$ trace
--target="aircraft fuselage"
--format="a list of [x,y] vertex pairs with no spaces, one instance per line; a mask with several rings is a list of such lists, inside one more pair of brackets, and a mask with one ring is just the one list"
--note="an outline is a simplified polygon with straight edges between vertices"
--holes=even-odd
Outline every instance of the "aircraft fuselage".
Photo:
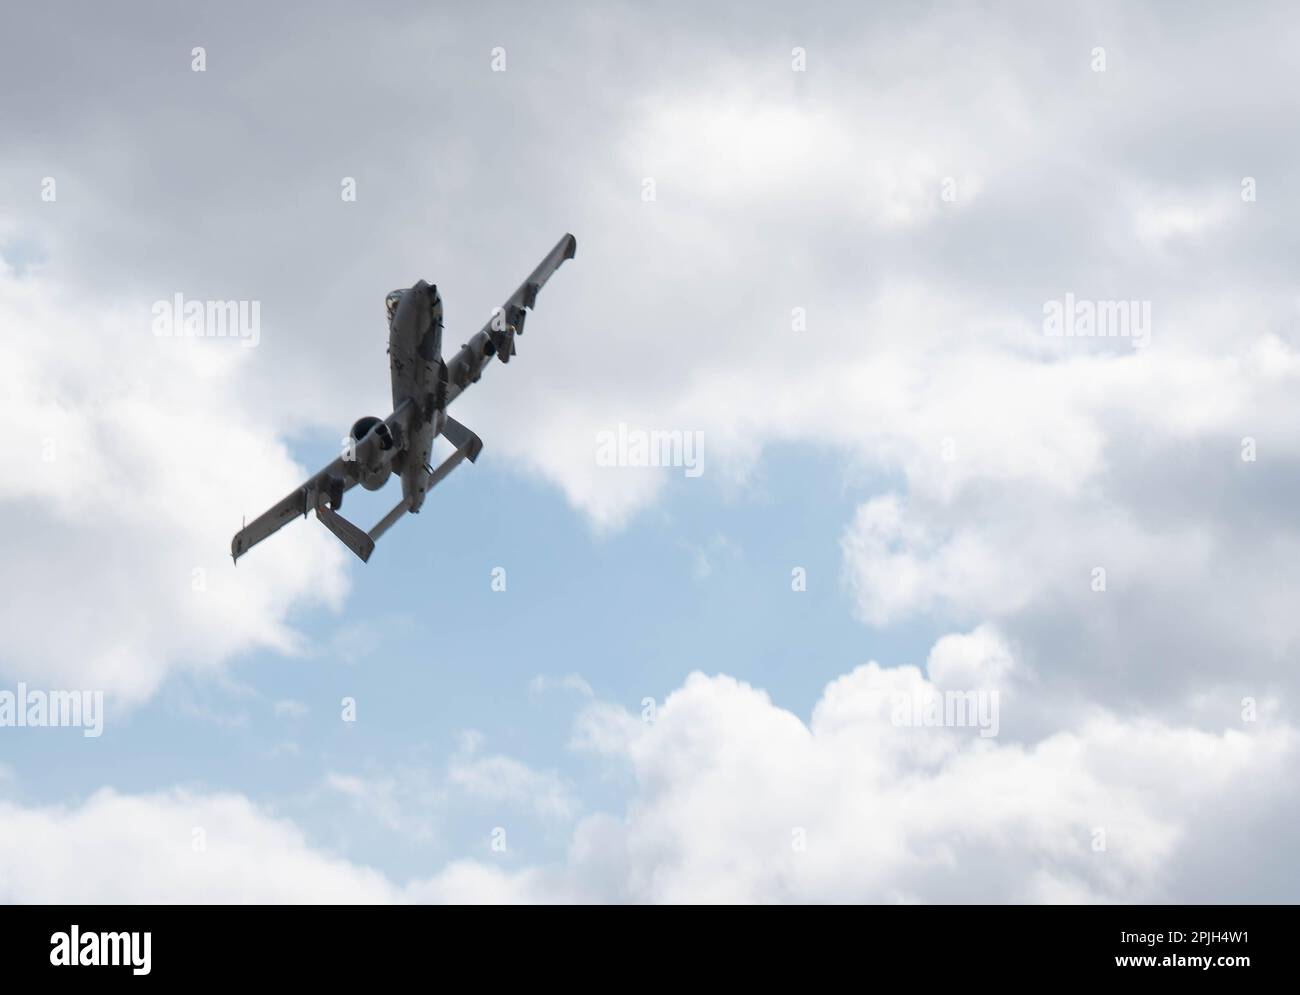
[[404,401],[412,402],[414,413],[408,424],[408,440],[403,452],[394,463],[394,469],[400,476],[404,498],[413,512],[419,510],[426,493],[433,444],[441,429],[446,405],[446,366],[441,357],[441,343],[443,324],[442,303],[436,287],[420,280],[408,290],[392,292],[388,299],[398,296],[390,326],[389,354],[390,358],[393,410],[398,412]]

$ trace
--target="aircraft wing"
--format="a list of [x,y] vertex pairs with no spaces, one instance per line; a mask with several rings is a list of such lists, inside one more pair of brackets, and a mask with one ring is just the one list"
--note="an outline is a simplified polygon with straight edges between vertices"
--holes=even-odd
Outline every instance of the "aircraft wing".
[[[358,482],[341,455],[301,486],[239,531],[232,540],[231,553],[234,560],[296,518],[317,510],[323,498],[328,498],[328,506],[336,510],[341,503],[343,494]],[[373,431],[356,444],[353,455],[356,463],[365,464],[383,458],[378,434]],[[405,438],[414,408],[406,402],[385,420],[392,435],[400,439]]]
[[447,362],[448,376],[447,403],[455,398],[464,388],[478,379],[487,364],[494,355],[506,362],[514,352],[513,336],[522,333],[526,309],[534,309],[537,294],[562,263],[576,255],[576,238],[566,233],[528,277],[457,354]]
[[273,534],[293,519],[305,516],[316,508],[319,497],[323,494],[328,494],[332,479],[337,496],[354,486],[355,482],[346,472],[343,460],[339,457],[293,492],[285,497],[270,509],[242,528],[233,538],[231,548],[232,558],[236,560],[255,545]]

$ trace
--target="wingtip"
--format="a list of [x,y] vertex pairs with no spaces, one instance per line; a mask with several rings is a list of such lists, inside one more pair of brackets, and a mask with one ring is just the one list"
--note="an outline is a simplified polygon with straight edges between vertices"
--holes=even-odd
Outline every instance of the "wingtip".
[[566,233],[565,238],[567,242],[564,259],[573,259],[576,255],[576,239],[574,235],[570,233]]

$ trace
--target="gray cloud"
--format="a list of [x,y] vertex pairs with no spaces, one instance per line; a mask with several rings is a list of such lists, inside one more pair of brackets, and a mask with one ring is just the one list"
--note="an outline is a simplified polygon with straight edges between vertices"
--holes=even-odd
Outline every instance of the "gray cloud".
[[[0,61],[0,253],[18,263],[4,291],[53,299],[3,354],[12,369],[37,371],[0,398],[10,425],[28,425],[49,380],[60,395],[89,394],[98,370],[65,363],[33,340],[51,329],[107,367],[146,348],[149,302],[175,294],[263,301],[263,341],[200,406],[199,423],[235,422],[212,444],[255,446],[256,431],[339,430],[387,401],[383,367],[338,361],[379,348],[383,293],[423,275],[443,286],[450,338],[475,327],[561,231],[577,233],[580,263],[542,304],[547,321],[520,344],[531,375],[465,401],[467,418],[513,464],[551,480],[601,528],[623,527],[657,498],[654,482],[593,472],[591,433],[620,421],[707,430],[711,475],[743,481],[770,442],[818,443],[899,479],[899,528],[874,546],[856,522],[827,523],[828,540],[846,535],[846,572],[868,625],[923,615],[944,626],[994,620],[1044,685],[1053,720],[1069,698],[1217,730],[1245,693],[1286,704],[1295,697],[1295,507],[1300,460],[1293,410],[1300,340],[1293,270],[1300,196],[1289,179],[1297,156],[1296,15],[1283,4],[1236,10],[1094,4],[1069,11],[963,4],[919,10],[913,5],[736,5],[716,9],[498,5],[454,14],[415,4],[374,11],[344,5],[115,10],[87,3],[12,11]],[[248,624],[228,643],[162,637],[158,612],[96,615],[107,652],[91,666],[40,650],[48,639],[33,587],[14,615],[13,666],[120,676],[142,696],[186,653],[211,664],[248,643],[289,645],[280,625],[290,606],[313,590],[310,576],[291,573],[283,591],[234,605]],[[1149,351],[1137,355],[1126,341],[1053,342],[1041,336],[1042,304],[1065,295],[1150,300],[1156,322]],[[256,473],[206,486],[198,526],[183,528],[165,568],[183,573],[271,472],[288,478],[283,450],[269,444]],[[43,588],[83,567],[96,532],[31,543],[10,562]],[[114,442],[96,480],[108,489],[127,471],[163,475],[129,431],[122,442],[93,394],[77,415]],[[49,537],[60,522],[26,486],[31,467],[0,498],[21,508],[30,536]],[[109,551],[133,583],[153,590],[161,567],[125,557],[142,526],[121,520]],[[139,417],[166,416],[186,398],[134,383]],[[1093,598],[1086,571],[1104,563],[1112,588]],[[201,612],[198,632],[225,632],[229,614]],[[1243,465],[1237,450],[1244,435],[1259,439],[1260,461]],[[41,177],[57,177],[59,201],[40,203]],[[807,47],[809,72],[790,72],[791,47]],[[208,72],[189,71],[192,46],[207,48]],[[934,455],[947,437],[961,455],[949,466]],[[1089,70],[1092,47],[1107,48],[1107,72]],[[338,198],[344,176],[357,178],[357,203]],[[807,308],[807,332],[791,330],[793,307]],[[508,71],[490,71],[496,45],[506,47]],[[1245,176],[1257,179],[1258,201],[1240,199]],[[1207,895],[1210,877],[1173,892]],[[657,200],[641,201],[643,178],[655,179]],[[956,180],[956,202],[939,197],[944,178]]]

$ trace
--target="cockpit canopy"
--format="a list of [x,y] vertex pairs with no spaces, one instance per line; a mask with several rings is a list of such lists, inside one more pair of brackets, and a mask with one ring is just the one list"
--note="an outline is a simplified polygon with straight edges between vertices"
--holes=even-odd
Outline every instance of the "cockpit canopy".
[[398,306],[405,290],[394,290],[387,295],[385,301],[386,312],[390,326],[394,318]]

